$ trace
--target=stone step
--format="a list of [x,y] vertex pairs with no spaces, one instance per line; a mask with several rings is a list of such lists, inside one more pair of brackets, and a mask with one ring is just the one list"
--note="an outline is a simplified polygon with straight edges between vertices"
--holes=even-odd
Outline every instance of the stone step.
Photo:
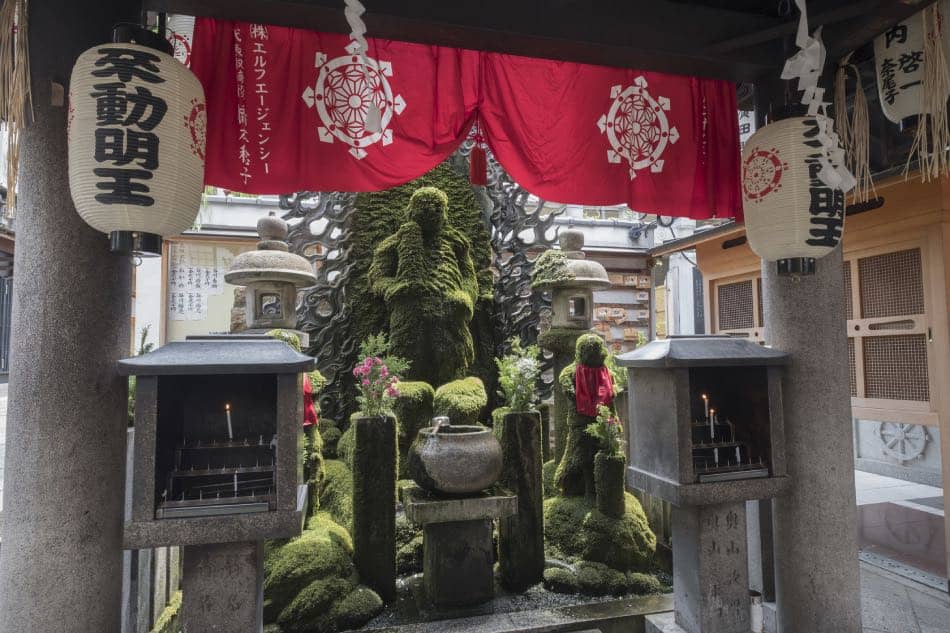
[[569,606],[505,613],[497,613],[446,620],[440,620],[394,626],[361,629],[362,632],[383,633],[568,633],[631,633],[643,631],[645,616],[671,611],[673,607],[673,594],[656,596],[645,596]]

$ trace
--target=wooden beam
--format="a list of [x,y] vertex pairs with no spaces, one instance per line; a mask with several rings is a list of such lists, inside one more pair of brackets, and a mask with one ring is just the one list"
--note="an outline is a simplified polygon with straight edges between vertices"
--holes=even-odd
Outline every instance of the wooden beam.
[[[694,32],[714,33],[713,27],[726,28],[731,33],[762,24],[773,26],[776,21],[767,17],[695,6],[686,7],[670,1],[654,0],[650,11],[679,11],[680,27],[674,19],[666,22],[654,21],[658,14],[636,24],[601,23],[589,14],[583,25],[576,17],[572,31],[570,19],[548,19],[542,22],[530,22],[527,28],[509,25],[504,19],[478,21],[492,26],[461,24],[382,13],[371,8],[364,17],[370,35],[381,38],[544,58],[732,80],[751,80],[770,72],[777,72],[782,60],[759,56],[709,55],[697,49],[702,42],[690,41]],[[213,17],[342,33],[350,32],[340,7],[289,1],[255,0],[143,0],[145,10]],[[658,24],[666,24],[665,30],[670,33],[679,28],[679,41],[671,44]],[[587,33],[590,39],[584,40],[572,35],[578,32]],[[692,21],[682,22],[683,11],[688,11]],[[709,21],[728,17],[731,21],[715,24]],[[613,41],[603,41],[606,32]],[[650,45],[639,45],[642,40],[650,41]]]

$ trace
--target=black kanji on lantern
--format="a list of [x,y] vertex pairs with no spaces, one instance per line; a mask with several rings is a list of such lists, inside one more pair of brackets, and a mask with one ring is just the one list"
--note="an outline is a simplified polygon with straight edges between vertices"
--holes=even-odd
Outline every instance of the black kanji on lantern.
[[892,58],[887,57],[882,60],[880,68],[880,76],[882,91],[884,99],[889,105],[893,105],[898,93],[897,85],[895,77],[895,73],[897,65]]
[[103,192],[94,196],[99,203],[150,206],[155,202],[145,181],[152,179],[154,170],[159,168],[160,151],[160,137],[153,131],[161,124],[168,110],[167,102],[145,86],[129,85],[132,81],[158,84],[166,82],[160,75],[160,57],[147,51],[125,48],[105,47],[97,50],[100,55],[95,64],[94,76],[115,79],[95,84],[90,94],[96,101],[97,127],[95,133],[94,158],[97,163],[106,163],[112,166],[93,169],[93,173],[102,179],[95,186]]
[[[842,190],[827,186],[819,177],[823,167],[820,159],[824,155],[820,150],[807,156],[805,160],[809,174],[809,187],[810,237],[805,240],[806,245],[815,246],[835,247],[841,239],[845,204],[845,196]],[[817,149],[823,146],[818,136],[820,131],[817,119],[805,119],[804,145]]]
[[898,24],[885,32],[885,47],[890,47],[892,43],[906,43],[907,37],[907,26],[904,24]]

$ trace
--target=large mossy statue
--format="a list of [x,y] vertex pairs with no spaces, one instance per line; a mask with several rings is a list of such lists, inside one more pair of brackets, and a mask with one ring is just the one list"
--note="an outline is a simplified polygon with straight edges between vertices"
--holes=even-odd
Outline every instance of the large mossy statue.
[[447,224],[448,196],[436,187],[422,187],[410,197],[406,220],[394,234],[384,240],[375,250],[368,276],[372,289],[388,308],[390,352],[411,362],[407,378],[426,382],[436,386],[464,377],[475,358],[473,338],[469,329],[478,295],[478,284],[469,241],[463,234]]
[[[641,573],[650,569],[656,545],[656,539],[639,502],[634,496],[623,491],[623,455],[605,453],[600,440],[587,430],[597,417],[578,412],[577,372],[580,365],[597,371],[604,366],[608,354],[603,340],[595,334],[584,334],[577,340],[575,362],[565,367],[558,379],[569,402],[567,438],[563,457],[546,487],[550,496],[544,502],[545,537],[550,554],[577,562],[572,569],[549,569],[545,571],[545,585],[554,591],[597,593],[649,593],[662,588],[651,576]],[[545,465],[546,474],[554,467],[554,461]]]

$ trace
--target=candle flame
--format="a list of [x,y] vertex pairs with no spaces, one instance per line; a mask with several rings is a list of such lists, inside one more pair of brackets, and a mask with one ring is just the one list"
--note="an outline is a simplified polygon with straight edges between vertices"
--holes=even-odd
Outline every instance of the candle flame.
[[228,403],[226,403],[225,406],[226,411],[229,410],[230,410],[230,404]]
[[708,396],[706,394],[702,394],[701,396],[704,400],[708,399]]

